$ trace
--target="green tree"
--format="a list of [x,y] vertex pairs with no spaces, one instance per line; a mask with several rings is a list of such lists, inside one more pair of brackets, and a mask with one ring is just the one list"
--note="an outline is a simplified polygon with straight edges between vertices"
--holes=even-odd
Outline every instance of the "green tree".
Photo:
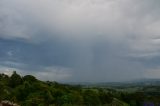
[[10,78],[9,82],[9,86],[13,88],[14,88],[19,85],[22,84],[22,80],[21,76],[16,73],[16,71],[13,71],[13,73]]
[[104,92],[103,90],[99,90],[99,97],[100,99],[102,104],[111,103],[113,100],[113,96],[109,93]]
[[96,92],[92,90],[85,90],[83,94],[84,102],[85,105],[91,105],[96,106],[101,104],[100,101],[99,97],[97,93],[98,92]]
[[27,75],[23,77],[23,81],[34,82],[38,80],[33,76],[31,75]]
[[4,74],[0,74],[0,82],[7,86],[9,82],[9,76]]

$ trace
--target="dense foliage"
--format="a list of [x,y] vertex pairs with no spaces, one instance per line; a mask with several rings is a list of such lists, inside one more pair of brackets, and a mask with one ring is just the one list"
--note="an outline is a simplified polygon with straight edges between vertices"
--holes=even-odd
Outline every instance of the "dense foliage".
[[[68,85],[64,84],[60,84],[56,82],[52,82],[46,81],[48,82],[41,81],[37,79],[33,76],[31,75],[27,75],[23,77],[22,77],[15,72],[13,72],[13,73],[10,77],[4,74],[0,74],[0,100],[7,100],[15,102],[23,106],[108,106],[112,105],[119,106],[130,106],[128,105],[135,106],[140,106],[146,103],[150,102],[155,103],[159,103],[160,101],[158,98],[160,98],[160,96],[152,94],[149,94],[145,92],[131,92],[133,93],[118,91],[114,89],[102,88],[92,88],[94,87],[89,88],[78,86]],[[144,88],[143,91],[147,90],[147,88]]]

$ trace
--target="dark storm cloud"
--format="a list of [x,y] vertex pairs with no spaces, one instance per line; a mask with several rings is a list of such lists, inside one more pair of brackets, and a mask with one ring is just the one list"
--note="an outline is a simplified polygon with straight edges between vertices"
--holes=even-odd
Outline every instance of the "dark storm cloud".
[[[69,60],[69,54],[70,54],[68,49],[67,46],[63,45],[64,44],[59,44],[59,42],[51,40],[53,41],[51,42],[44,42],[39,44],[35,44],[21,41],[22,40],[12,40],[0,39],[0,47],[1,51],[0,53],[1,57],[1,61],[11,61],[26,64],[33,67],[27,67],[30,68],[37,68],[33,66],[37,66],[42,67],[44,66],[60,65],[66,65]],[[52,45],[52,47],[49,46]]]
[[[160,14],[159,16],[160,8],[160,4],[159,0],[105,0],[44,0],[38,0],[40,1],[32,0],[0,0],[0,60],[1,72],[5,71],[8,74],[11,69],[17,70],[23,74],[33,74],[44,80],[77,81],[113,81],[128,80],[138,78],[142,78],[151,75],[150,77],[154,77],[158,71],[160,43],[159,39],[160,35],[159,26],[160,28]],[[153,70],[154,74],[150,74]]]

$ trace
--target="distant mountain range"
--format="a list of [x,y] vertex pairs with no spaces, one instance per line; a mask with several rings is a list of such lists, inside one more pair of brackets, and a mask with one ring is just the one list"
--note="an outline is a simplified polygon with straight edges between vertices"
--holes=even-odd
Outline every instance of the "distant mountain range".
[[143,79],[138,79],[130,81],[115,82],[71,82],[67,84],[76,85],[89,86],[93,86],[91,87],[96,86],[101,86],[101,87],[105,86],[103,87],[108,86],[160,86],[160,79],[150,79],[145,78]]

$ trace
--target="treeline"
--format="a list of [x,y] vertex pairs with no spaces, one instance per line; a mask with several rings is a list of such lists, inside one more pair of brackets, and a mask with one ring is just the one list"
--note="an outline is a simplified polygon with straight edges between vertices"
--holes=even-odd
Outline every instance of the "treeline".
[[14,71],[12,75],[9,77],[10,76],[4,74],[0,74],[0,101],[3,100],[8,100],[21,105],[22,106],[113,106],[111,105],[120,106],[141,106],[145,103],[150,102],[158,103],[159,99],[153,96],[149,96],[147,95],[143,92],[138,92],[130,93],[117,91],[113,89],[101,88],[84,88],[80,86],[76,86],[63,84],[56,83],[58,82],[41,81],[35,78],[34,76],[30,75],[23,76],[23,77],[19,75]]

